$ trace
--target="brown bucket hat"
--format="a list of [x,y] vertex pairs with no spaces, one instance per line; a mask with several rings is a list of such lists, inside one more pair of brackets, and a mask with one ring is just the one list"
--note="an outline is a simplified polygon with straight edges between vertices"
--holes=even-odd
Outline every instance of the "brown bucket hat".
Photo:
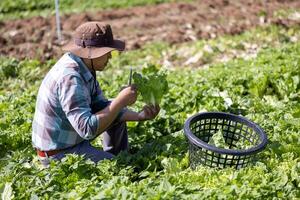
[[73,35],[73,40],[61,48],[63,51],[67,51],[72,53],[80,57],[92,59],[100,57],[114,50],[124,51],[125,47],[125,42],[120,40],[114,40],[113,35],[110,25],[95,21],[87,22],[79,26],[75,31]]

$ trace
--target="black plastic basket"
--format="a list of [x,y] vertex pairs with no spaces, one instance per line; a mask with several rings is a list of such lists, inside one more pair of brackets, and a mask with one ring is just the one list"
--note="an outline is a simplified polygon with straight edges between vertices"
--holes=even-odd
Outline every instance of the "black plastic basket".
[[[186,120],[184,127],[184,132],[189,142],[189,155],[190,165],[193,169],[200,164],[212,167],[222,168],[229,167],[234,167],[238,169],[246,166],[254,160],[256,154],[264,149],[267,143],[267,137],[263,130],[256,124],[243,117],[227,113],[219,112],[203,112],[195,115]],[[223,132],[223,136],[225,141],[229,147],[229,149],[222,149],[208,143],[213,134],[217,132],[220,128]],[[240,142],[251,143],[251,148],[242,150],[236,149],[237,142],[242,143]]]

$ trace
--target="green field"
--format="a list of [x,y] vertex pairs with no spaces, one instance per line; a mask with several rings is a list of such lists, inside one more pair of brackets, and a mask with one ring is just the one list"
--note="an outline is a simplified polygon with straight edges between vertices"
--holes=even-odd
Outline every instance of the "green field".
[[[52,162],[50,169],[42,169],[31,145],[31,126],[35,105],[37,91],[43,77],[56,60],[51,60],[45,63],[35,60],[20,60],[2,57],[0,61],[0,155],[0,190],[3,198],[32,199],[106,199],[296,199],[300,198],[300,45],[299,27],[287,28],[272,26],[251,30],[239,36],[226,36],[210,40],[205,40],[173,46],[166,44],[150,44],[142,49],[114,55],[106,71],[99,73],[97,77],[106,96],[110,98],[115,97],[121,86],[127,83],[130,65],[138,72],[145,63],[164,67],[168,70],[169,93],[162,99],[160,116],[151,122],[135,123],[128,123],[131,148],[130,153],[123,153],[111,161],[106,160],[96,164],[77,156],[68,156],[61,162]],[[260,125],[268,135],[269,143],[264,151],[260,155],[260,160],[249,167],[238,170],[229,168],[220,170],[201,166],[195,170],[188,168],[188,143],[182,132],[183,124],[188,117],[201,111],[241,112],[244,116]],[[143,105],[140,98],[134,109],[140,109]],[[228,105],[224,98],[230,98],[233,103]],[[101,142],[98,138],[93,144],[100,146]]]
[[[16,0],[12,1],[8,0],[0,0],[0,20],[10,19],[25,18],[36,16],[44,16],[44,17],[55,14],[55,0]],[[131,1],[123,0],[100,0],[102,1],[96,0],[60,0],[60,9],[61,13],[76,13],[84,11],[98,11],[102,9],[106,9],[125,8],[129,7],[138,6],[150,5],[168,2],[175,2],[179,0],[129,0]],[[192,0],[184,0],[184,2],[190,1]]]

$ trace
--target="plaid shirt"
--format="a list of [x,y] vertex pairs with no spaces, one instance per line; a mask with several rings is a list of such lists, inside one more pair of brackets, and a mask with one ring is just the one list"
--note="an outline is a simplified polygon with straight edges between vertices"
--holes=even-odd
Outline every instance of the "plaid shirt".
[[[97,131],[99,126],[99,118],[94,113],[105,108],[110,102],[104,97],[99,85],[98,81],[94,82],[95,81],[91,73],[80,58],[70,53],[66,53],[52,68],[43,80],[38,92],[35,113],[32,128],[32,143],[35,148],[46,151],[57,149],[62,149],[73,146],[83,141],[92,139],[98,135]],[[121,112],[118,117],[120,117]]]

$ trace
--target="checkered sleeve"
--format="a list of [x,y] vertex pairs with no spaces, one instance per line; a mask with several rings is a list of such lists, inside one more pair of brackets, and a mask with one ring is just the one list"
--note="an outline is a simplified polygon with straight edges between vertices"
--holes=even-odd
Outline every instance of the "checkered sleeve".
[[88,140],[93,138],[97,135],[97,131],[99,124],[99,119],[96,115],[92,114],[92,111],[88,101],[87,95],[89,95],[89,91],[87,89],[84,85],[84,80],[77,74],[70,74],[63,77],[61,81],[59,81],[59,86],[58,93],[60,104],[61,102],[62,109],[66,115],[67,118],[73,127],[80,136],[84,139]]

